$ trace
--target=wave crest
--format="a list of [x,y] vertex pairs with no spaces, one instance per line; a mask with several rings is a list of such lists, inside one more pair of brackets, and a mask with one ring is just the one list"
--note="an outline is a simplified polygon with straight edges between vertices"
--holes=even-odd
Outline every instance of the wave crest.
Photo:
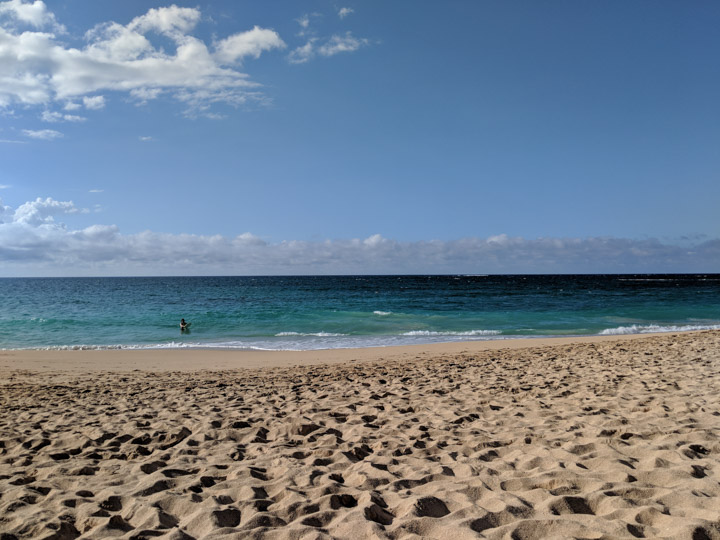
[[418,330],[416,331],[411,331],[401,334],[404,336],[493,336],[501,334],[501,332],[496,330],[481,330],[459,331],[434,331]]
[[638,325],[634,324],[632,325],[606,329],[600,332],[599,335],[623,335],[632,334],[653,333],[676,332],[682,332],[702,330],[720,330],[720,325],[669,325],[665,326],[650,324],[652,325]]
[[304,336],[323,337],[338,337],[345,336],[348,334],[336,333],[321,332],[313,333],[289,332],[282,332],[275,334],[275,337]]

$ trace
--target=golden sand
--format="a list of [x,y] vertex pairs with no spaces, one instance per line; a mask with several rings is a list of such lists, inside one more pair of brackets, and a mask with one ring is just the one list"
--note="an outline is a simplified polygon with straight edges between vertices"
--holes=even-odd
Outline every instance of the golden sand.
[[505,341],[378,349],[292,353],[258,353],[215,351],[0,351],[0,539],[27,538],[350,538],[513,538],[720,538],[720,331],[627,338]]

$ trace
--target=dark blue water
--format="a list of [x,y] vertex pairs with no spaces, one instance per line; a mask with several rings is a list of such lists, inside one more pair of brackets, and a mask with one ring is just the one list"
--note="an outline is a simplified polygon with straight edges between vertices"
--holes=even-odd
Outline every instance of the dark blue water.
[[[154,278],[0,278],[0,348],[151,347],[204,347],[282,349],[340,348],[518,337],[617,334],[720,328],[720,274],[704,275],[466,276],[184,277]],[[191,322],[190,332],[182,335],[178,327],[181,317]]]

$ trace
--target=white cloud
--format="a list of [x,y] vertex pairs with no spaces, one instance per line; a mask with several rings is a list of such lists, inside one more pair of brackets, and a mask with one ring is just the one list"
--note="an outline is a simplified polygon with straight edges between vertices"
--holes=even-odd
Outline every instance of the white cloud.
[[52,123],[65,121],[68,122],[83,122],[87,118],[75,115],[64,114],[57,112],[45,111],[41,114],[41,119],[46,122]]
[[85,108],[91,110],[99,110],[105,108],[105,100],[104,96],[92,96],[90,97],[86,96],[82,98]]
[[201,14],[199,10],[194,8],[181,8],[175,5],[168,7],[152,8],[144,15],[137,17],[131,21],[127,28],[142,34],[149,31],[156,31],[171,37],[181,37],[193,29],[201,18]]
[[369,44],[369,40],[352,36],[351,32],[347,32],[344,36],[334,35],[323,45],[318,48],[319,53],[324,56],[332,56],[341,52],[352,52],[357,50],[363,46]]
[[[61,41],[55,33],[41,30],[49,27],[56,30],[54,15],[48,12],[43,2],[26,3],[20,0],[0,3],[1,14],[34,27],[22,32],[0,21],[0,109],[14,104],[46,106],[54,102],[64,105],[66,110],[76,110],[80,100],[87,109],[101,109],[105,98],[99,94],[113,91],[128,93],[142,102],[166,93],[186,104],[193,110],[206,110],[210,104],[222,102],[236,105],[263,98],[247,74],[227,65],[248,56],[256,58],[264,51],[283,47],[284,43],[276,32],[258,27],[220,40],[212,53],[204,42],[190,34],[203,17],[199,9],[173,6],[152,9],[125,25],[112,21],[95,26],[86,33],[87,45],[81,48],[72,47]],[[154,43],[158,34],[171,40],[171,48]]]
[[151,100],[157,99],[162,93],[162,89],[158,88],[138,88],[130,91],[130,95],[137,100],[139,104],[144,104]]
[[13,186],[5,184],[0,184],[0,190],[7,189],[11,188]]
[[146,142],[153,141],[153,137],[151,136],[139,136],[139,140],[143,142]]
[[101,193],[105,191],[102,189],[91,189],[90,191],[89,189],[89,193]]
[[347,7],[342,7],[338,12],[338,16],[342,19],[343,19],[353,13],[354,13],[354,9]]
[[487,239],[488,244],[507,245],[512,242],[509,236],[505,234],[499,234],[501,235],[492,236]]
[[332,35],[325,43],[319,44],[318,38],[311,38],[305,44],[294,49],[288,56],[288,60],[292,63],[297,64],[306,63],[318,54],[327,57],[333,56],[342,52],[353,52],[370,43],[368,39],[354,37],[351,32],[347,32],[344,36]]
[[276,32],[271,30],[265,29],[256,26],[251,30],[246,32],[235,34],[217,43],[216,46],[215,58],[222,64],[230,64],[242,60],[243,57],[248,56],[258,59],[262,52],[274,49],[284,49],[286,45]]
[[363,242],[364,245],[370,247],[375,247],[383,244],[389,241],[385,239],[379,234],[375,234],[365,239]]
[[38,130],[27,130],[22,130],[24,135],[30,138],[44,140],[51,140],[63,137],[64,135],[60,132],[53,130],[48,129]]
[[315,48],[314,44],[317,40],[314,38],[308,40],[306,44],[297,48],[290,52],[288,59],[291,63],[299,64],[308,62],[315,54]]
[[[7,222],[12,222],[14,217],[14,211],[10,206],[6,206],[2,204],[2,199],[0,199],[0,226]],[[2,247],[0,247],[0,255],[2,252]]]
[[296,35],[300,37],[304,37],[313,35],[317,32],[312,28],[314,20],[320,19],[323,15],[317,12],[304,14],[296,20],[300,27],[300,31]]
[[16,22],[29,25],[35,28],[40,28],[46,26],[50,27],[59,32],[65,32],[63,25],[58,25],[53,14],[47,11],[46,5],[42,1],[38,0],[26,3],[21,0],[8,0],[10,1],[0,2],[0,17],[4,16],[8,16]]
[[304,14],[304,15],[297,19],[296,20],[301,27],[301,28],[306,29],[309,27],[310,22],[310,18],[308,14]]
[[56,112],[52,112],[45,110],[41,115],[41,119],[46,122],[58,122],[62,121],[63,117],[61,113]]
[[54,223],[54,216],[57,215],[77,213],[83,211],[76,207],[72,201],[57,201],[50,198],[43,199],[38,197],[36,200],[25,203],[16,209],[13,215],[12,222],[18,224],[31,226],[35,227]]
[[125,235],[114,225],[95,224],[81,229],[71,229],[55,220],[61,215],[85,212],[69,202],[38,198],[15,209],[0,204],[0,271],[5,275],[70,275],[195,274],[199,275],[405,273],[605,273],[680,272],[707,272],[720,268],[720,240],[704,240],[687,247],[653,240],[635,240],[611,238],[551,238],[529,239],[500,235],[488,238],[469,238],[451,241],[400,242],[376,234],[364,239],[329,240],[317,242],[293,241],[270,243],[249,232],[233,237],[158,233],[150,231]]

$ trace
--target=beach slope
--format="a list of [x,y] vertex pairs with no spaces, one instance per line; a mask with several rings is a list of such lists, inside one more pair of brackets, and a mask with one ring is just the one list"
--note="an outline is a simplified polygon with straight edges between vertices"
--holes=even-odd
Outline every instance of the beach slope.
[[243,353],[211,354],[204,351],[171,351],[139,357],[123,351],[0,353],[0,529],[2,540],[33,538],[393,538],[720,538],[720,331],[625,338],[544,342],[476,344],[265,356],[270,367],[262,368],[263,356],[240,358]]

